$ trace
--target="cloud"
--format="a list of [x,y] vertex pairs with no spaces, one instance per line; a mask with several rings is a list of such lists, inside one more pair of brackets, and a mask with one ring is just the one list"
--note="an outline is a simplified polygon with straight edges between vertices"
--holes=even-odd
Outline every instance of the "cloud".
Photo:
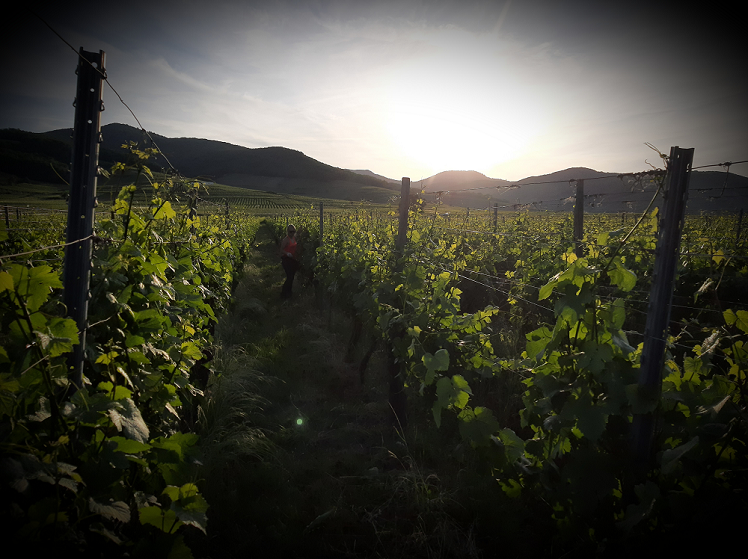
[[160,74],[162,78],[172,79],[182,83],[198,91],[206,93],[215,93],[216,88],[193,77],[185,72],[180,72],[171,67],[163,57],[159,57],[150,62],[155,73]]

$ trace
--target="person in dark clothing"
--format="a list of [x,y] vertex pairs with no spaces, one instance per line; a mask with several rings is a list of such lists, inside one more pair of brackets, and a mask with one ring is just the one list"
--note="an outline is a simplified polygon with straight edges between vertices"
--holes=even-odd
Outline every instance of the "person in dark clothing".
[[286,280],[282,287],[281,298],[290,298],[292,295],[292,287],[295,274],[299,267],[299,263],[297,259],[297,252],[298,244],[295,238],[296,230],[294,224],[289,224],[286,230],[287,234],[281,242],[280,250],[282,266],[286,274]]

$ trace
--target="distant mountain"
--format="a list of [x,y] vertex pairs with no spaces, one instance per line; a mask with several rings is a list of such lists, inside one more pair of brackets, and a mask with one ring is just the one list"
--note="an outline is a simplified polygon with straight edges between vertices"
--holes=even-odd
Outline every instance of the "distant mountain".
[[444,171],[417,183],[427,192],[456,191],[509,185],[509,182],[501,179],[491,179],[481,173],[474,171]]
[[[22,182],[36,181],[62,185],[66,184],[69,177],[71,156],[71,147],[69,134],[64,140],[49,137],[41,133],[33,133],[15,129],[2,129],[0,133],[0,174],[5,175],[7,181],[13,178]],[[108,149],[100,149],[99,162],[102,167],[109,167],[121,159],[121,154]]]
[[[282,147],[248,148],[213,140],[190,138],[169,138],[151,132],[154,140],[173,166],[186,177],[197,177],[223,184],[273,192],[344,200],[386,202],[399,193],[400,181],[379,175],[369,170],[352,171],[333,167],[308,157],[299,151]],[[489,208],[496,204],[504,210],[525,208],[566,212],[573,208],[577,179],[584,179],[585,212],[641,212],[647,205],[656,191],[652,183],[637,183],[627,176],[580,167],[574,167],[545,175],[533,176],[512,182],[488,177],[476,171],[446,171],[412,184],[412,190],[424,190],[427,203],[438,200],[447,205],[474,208]],[[0,131],[0,181],[63,183],[69,175],[71,128],[36,134],[8,128]],[[716,171],[692,171],[687,211],[691,213],[733,211],[748,207],[748,177]],[[100,165],[105,168],[128,156],[120,145],[133,141],[146,148],[151,143],[140,130],[121,124],[110,124],[102,128],[103,143],[100,149]],[[169,166],[164,158],[159,157],[151,167]]]
[[385,181],[396,184],[401,184],[400,180],[391,179],[375,173],[369,170],[352,170],[352,172],[363,175],[374,177],[380,180]]
[[[476,208],[489,208],[496,204],[503,210],[514,210],[524,208],[539,210],[568,211],[575,207],[576,179],[584,179],[585,211],[589,213],[618,212],[641,212],[647,207],[656,190],[656,185],[650,181],[639,183],[623,174],[602,172],[582,167],[575,167],[544,175],[532,176],[511,183],[502,179],[492,179],[474,171],[451,171],[440,173],[417,183],[426,193],[425,200],[434,202],[437,197],[446,205]],[[748,208],[748,177],[714,171],[692,171],[691,175],[687,208],[688,213],[731,211]]]
[[[321,188],[329,196],[351,200],[367,199],[377,201],[385,201],[394,193],[393,185],[385,179],[356,173],[328,165],[309,157],[298,151],[282,147],[248,148],[219,141],[193,138],[171,138],[148,132],[163,154],[155,159],[157,165],[165,169],[171,164],[183,175],[189,177],[202,177],[221,184],[286,193],[318,196]],[[102,127],[103,148],[114,151],[124,158],[128,153],[120,146],[134,140],[142,147],[152,147],[150,139],[140,130],[124,124],[110,124]],[[46,132],[45,137],[70,142],[71,128]]]

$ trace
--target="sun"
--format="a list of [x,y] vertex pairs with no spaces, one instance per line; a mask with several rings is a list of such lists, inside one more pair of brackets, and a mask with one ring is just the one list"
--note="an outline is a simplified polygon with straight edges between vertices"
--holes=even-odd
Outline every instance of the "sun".
[[386,129],[394,148],[420,165],[437,172],[448,170],[486,170],[517,157],[525,150],[531,138],[529,122],[523,125],[520,115],[497,115],[495,111],[489,112],[482,111],[479,107],[444,105],[432,102],[420,104],[413,102],[401,102],[392,105],[387,113]]

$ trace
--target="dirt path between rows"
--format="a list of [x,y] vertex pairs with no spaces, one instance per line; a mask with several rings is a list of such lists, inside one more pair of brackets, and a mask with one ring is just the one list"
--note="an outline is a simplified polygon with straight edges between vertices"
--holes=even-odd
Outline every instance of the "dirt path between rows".
[[210,504],[208,539],[194,549],[196,557],[477,557],[472,532],[460,527],[458,506],[441,488],[439,478],[418,465],[428,458],[415,453],[394,428],[387,395],[383,353],[376,351],[368,366],[363,386],[359,380],[358,363],[344,363],[351,319],[342,312],[320,304],[320,297],[302,271],[297,276],[292,300],[281,300],[280,292],[284,277],[277,255],[277,241],[270,228],[261,228],[230,312],[220,323],[216,334],[223,346],[215,361],[222,375],[213,388],[213,403],[205,412],[204,449],[205,494]]

